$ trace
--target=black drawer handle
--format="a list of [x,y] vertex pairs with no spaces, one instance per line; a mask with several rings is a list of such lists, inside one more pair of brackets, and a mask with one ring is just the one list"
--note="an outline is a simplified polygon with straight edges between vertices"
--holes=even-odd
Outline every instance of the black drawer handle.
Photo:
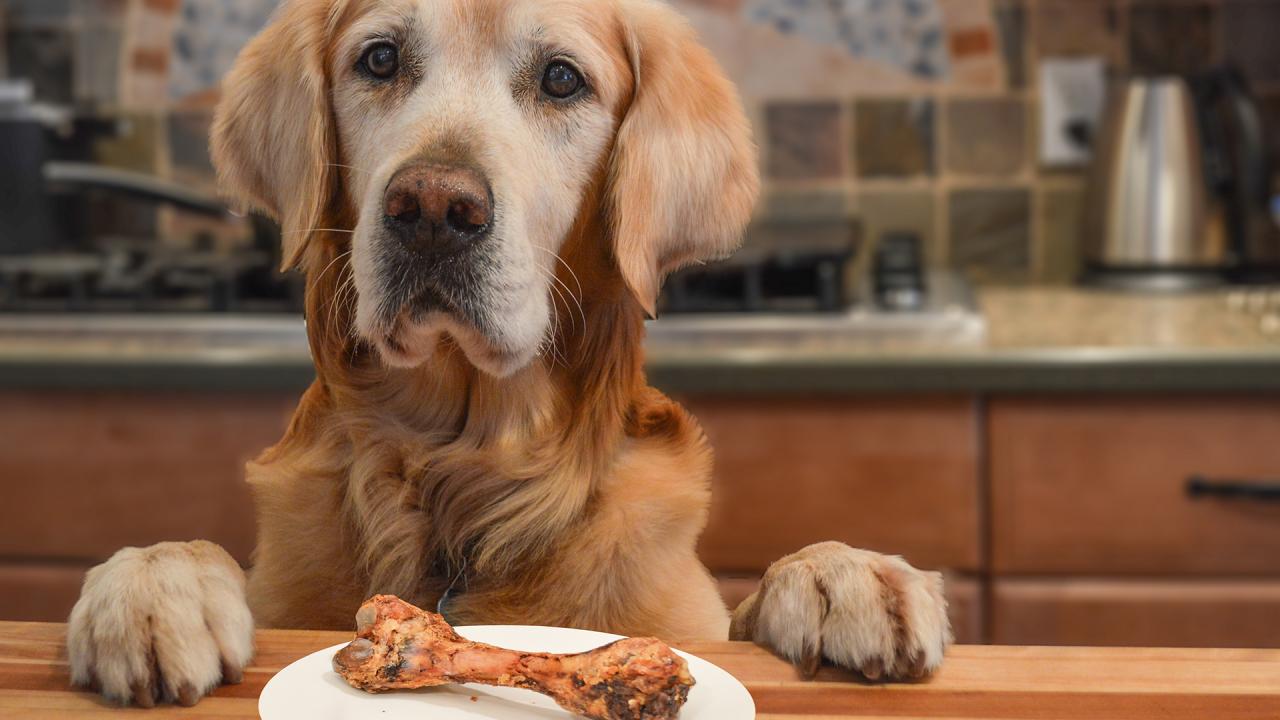
[[1216,479],[1194,474],[1187,481],[1185,490],[1188,497],[1194,499],[1201,498],[1238,499],[1280,502],[1280,481],[1245,480],[1220,478]]

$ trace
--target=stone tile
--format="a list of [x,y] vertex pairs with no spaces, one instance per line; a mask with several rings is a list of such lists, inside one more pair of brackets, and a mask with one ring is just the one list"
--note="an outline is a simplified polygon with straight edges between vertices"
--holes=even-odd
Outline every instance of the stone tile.
[[1148,2],[1137,2],[1131,7],[1129,23],[1130,67],[1137,74],[1185,74],[1199,72],[1213,65],[1215,6],[1199,3]]
[[1119,13],[1115,0],[1039,0],[1035,7],[1033,46],[1037,57],[1069,57],[1092,56],[1104,57],[1111,65],[1123,61],[1123,39],[1120,32]]
[[1001,51],[1005,66],[1007,86],[1012,89],[1020,89],[1026,86],[1027,74],[1025,61],[1027,46],[1027,9],[1025,0],[998,0],[994,8],[997,29],[1000,37]]
[[953,86],[967,88],[999,89],[1003,74],[1002,67],[1003,61],[998,34],[997,21],[993,14],[991,0],[936,0],[943,14],[950,65],[949,83]]
[[768,174],[776,179],[790,179],[839,178],[843,173],[843,151],[841,137],[841,109],[835,102],[769,104],[765,109],[765,118]]
[[[855,58],[865,59],[920,79],[933,80],[947,76],[948,60],[944,44],[943,13],[938,0],[844,0],[749,0],[744,4],[743,17],[760,27],[767,27],[778,35],[792,38]],[[766,55],[765,63],[792,59]],[[750,46],[750,41],[740,37],[733,40]],[[677,0],[677,7],[692,0]]]
[[1071,284],[1077,281],[1082,267],[1082,228],[1086,194],[1083,187],[1071,188],[1052,188],[1044,190],[1038,214],[1039,234],[1043,245],[1036,281],[1055,284]]
[[887,233],[902,232],[912,233],[920,237],[926,254],[926,261],[931,265],[938,265],[942,257],[938,244],[935,221],[936,217],[936,201],[934,193],[927,191],[876,190],[858,192],[855,198],[858,214],[862,221],[865,239],[871,248]]
[[861,100],[855,106],[853,154],[858,177],[902,177],[934,174],[935,167],[934,105],[931,100],[918,99],[914,100]]
[[949,103],[945,125],[946,141],[946,171],[964,175],[1003,176],[1014,175],[1025,169],[1027,154],[1027,112],[1025,102],[1015,98],[955,100]]
[[949,199],[950,261],[953,267],[965,272],[977,281],[1024,281],[1028,279],[1030,268],[1031,206],[1030,191],[1024,188],[1003,189],[969,189],[952,191]]
[[1277,40],[1277,33],[1280,29],[1280,3],[1273,0],[1227,0],[1222,9],[1224,26],[1225,52],[1227,59],[1241,68],[1253,83],[1280,83],[1280,44]]

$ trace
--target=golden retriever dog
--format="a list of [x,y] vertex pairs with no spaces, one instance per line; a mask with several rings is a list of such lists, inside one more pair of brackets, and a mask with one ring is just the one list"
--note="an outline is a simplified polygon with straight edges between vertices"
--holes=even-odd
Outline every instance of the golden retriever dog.
[[568,626],[680,641],[746,639],[771,648],[810,672],[825,660],[875,678],[916,678],[938,667],[950,638],[941,578],[894,558],[826,542],[777,561],[756,593],[730,614],[694,550],[708,511],[712,452],[693,417],[645,383],[642,340],[664,275],[679,266],[725,256],[737,246],[758,191],[755,151],[737,93],[679,15],[657,0],[289,0],[241,56],[226,81],[213,132],[213,155],[226,191],[280,220],[287,265],[307,273],[306,321],[317,374],[282,440],[247,467],[260,527],[248,580],[224,550],[204,541],[124,550],[88,574],[67,631],[72,678],[124,703],[193,702],[223,682],[235,682],[251,657],[254,626],[349,629],[363,598],[391,592],[460,624],[487,623]]

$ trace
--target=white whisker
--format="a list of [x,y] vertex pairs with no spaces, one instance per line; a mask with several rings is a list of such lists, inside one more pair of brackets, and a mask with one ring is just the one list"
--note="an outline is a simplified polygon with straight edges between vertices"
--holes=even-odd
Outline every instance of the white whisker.
[[355,234],[354,230],[339,229],[333,228],[312,228],[308,229],[304,229],[288,231],[284,231],[280,234],[285,235],[301,234],[319,232],[328,232],[348,234]]
[[326,166],[344,168],[367,174],[372,174],[371,172],[362,168],[348,164],[334,163],[326,163]]

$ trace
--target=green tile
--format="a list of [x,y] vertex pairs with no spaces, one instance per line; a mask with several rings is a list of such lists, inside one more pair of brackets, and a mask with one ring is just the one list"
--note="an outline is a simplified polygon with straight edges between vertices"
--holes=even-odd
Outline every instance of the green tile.
[[952,267],[965,272],[978,281],[1019,282],[1029,280],[1031,251],[1030,246],[1030,191],[1024,188],[1004,189],[969,189],[952,191],[949,201],[950,258]]

